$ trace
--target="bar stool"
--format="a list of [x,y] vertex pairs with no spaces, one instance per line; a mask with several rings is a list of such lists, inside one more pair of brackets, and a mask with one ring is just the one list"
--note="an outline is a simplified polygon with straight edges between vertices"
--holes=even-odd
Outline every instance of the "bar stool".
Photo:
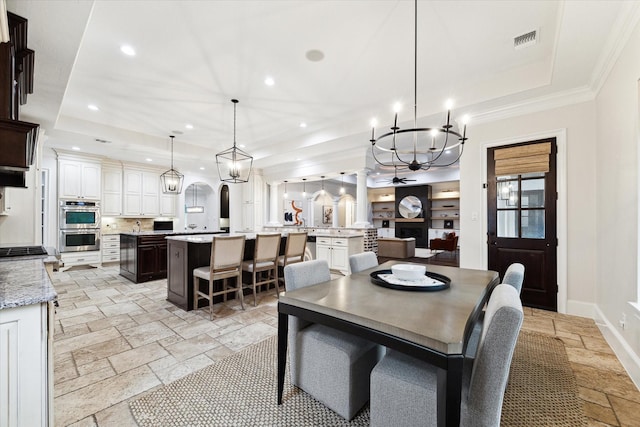
[[[245,235],[240,236],[218,237],[214,237],[212,243],[210,265],[193,269],[194,297],[194,309],[198,309],[198,299],[206,299],[209,301],[210,319],[213,320],[213,301],[215,296],[224,295],[226,300],[226,294],[230,292],[236,292],[240,301],[242,309],[244,310],[242,287],[242,263],[245,240]],[[207,280],[209,283],[208,292],[202,292],[199,288],[199,279]],[[222,290],[214,292],[214,282],[223,280]],[[236,286],[232,288],[228,288],[228,278],[235,278]]]
[[[286,243],[284,255],[279,257],[278,262],[279,267],[283,271],[285,266],[295,263],[304,261],[305,250],[307,239],[307,232],[293,232],[292,233],[288,233]],[[286,285],[283,273],[279,279],[286,287]]]
[[281,237],[281,234],[257,234],[255,244],[253,260],[243,262],[242,267],[243,272],[251,273],[252,283],[249,285],[242,284],[242,288],[253,287],[254,307],[257,306],[256,289],[257,286],[266,285],[268,290],[268,285],[273,282],[279,295],[278,274],[278,260]]

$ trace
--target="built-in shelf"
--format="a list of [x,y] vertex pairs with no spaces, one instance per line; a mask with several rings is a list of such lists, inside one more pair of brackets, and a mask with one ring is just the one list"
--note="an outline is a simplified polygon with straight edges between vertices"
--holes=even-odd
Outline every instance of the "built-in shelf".
[[423,218],[395,218],[395,221],[397,222],[412,223],[416,223],[423,222],[426,220]]

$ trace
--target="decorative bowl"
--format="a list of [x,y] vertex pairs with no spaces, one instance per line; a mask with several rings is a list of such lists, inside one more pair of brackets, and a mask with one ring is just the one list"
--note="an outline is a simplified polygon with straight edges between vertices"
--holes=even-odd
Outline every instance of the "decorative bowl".
[[396,264],[391,267],[392,273],[395,276],[399,279],[404,280],[419,280],[424,276],[426,271],[426,267],[422,265],[406,264]]

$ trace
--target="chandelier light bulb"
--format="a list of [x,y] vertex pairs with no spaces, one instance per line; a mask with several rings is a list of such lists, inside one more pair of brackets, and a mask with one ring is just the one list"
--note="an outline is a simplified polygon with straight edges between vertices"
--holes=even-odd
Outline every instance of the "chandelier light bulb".
[[453,108],[454,104],[454,103],[453,99],[447,99],[445,103],[445,109],[447,110],[451,110]]
[[402,111],[402,104],[400,102],[396,102],[393,106],[393,112],[397,114],[398,113]]

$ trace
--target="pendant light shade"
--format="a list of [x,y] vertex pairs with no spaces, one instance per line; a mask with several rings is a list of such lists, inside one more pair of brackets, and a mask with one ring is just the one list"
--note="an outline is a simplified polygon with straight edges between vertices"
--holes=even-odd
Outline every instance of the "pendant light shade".
[[231,101],[234,105],[233,143],[233,147],[216,154],[216,159],[220,180],[224,182],[233,183],[244,183],[249,181],[253,161],[253,157],[236,146],[236,107],[239,100],[233,99]]
[[160,176],[163,194],[181,194],[184,180],[184,175],[174,169],[173,164],[173,145],[174,137],[175,136],[171,135],[171,168],[162,174]]
[[340,194],[344,194],[345,193],[344,180],[344,176],[345,172],[340,172],[341,176],[341,183]]

